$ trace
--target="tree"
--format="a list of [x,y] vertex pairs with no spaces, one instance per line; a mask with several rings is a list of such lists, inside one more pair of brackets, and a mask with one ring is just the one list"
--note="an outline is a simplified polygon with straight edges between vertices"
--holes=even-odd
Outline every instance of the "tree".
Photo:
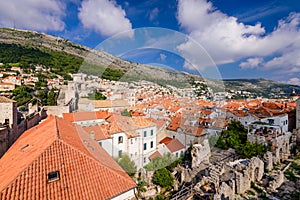
[[161,186],[162,187],[168,187],[173,185],[173,178],[171,172],[169,171],[165,168],[161,168],[161,169],[156,170],[153,177],[153,183]]
[[146,170],[149,171],[154,171],[158,169],[164,168],[169,166],[177,160],[178,159],[171,154],[172,153],[168,153],[164,155],[163,156],[162,158],[158,157],[153,158],[150,163],[148,163],[145,167]]
[[132,177],[135,175],[136,171],[136,167],[134,162],[130,159],[128,155],[124,154],[117,160],[117,162],[128,175]]
[[58,96],[58,93],[55,93],[54,89],[52,88],[48,94],[47,105],[51,106],[55,106],[56,105],[56,101]]
[[261,155],[265,154],[268,150],[268,146],[256,143],[252,143],[247,140],[247,131],[241,123],[237,121],[232,121],[228,126],[227,130],[222,131],[221,135],[219,139],[216,144],[216,148],[217,147],[224,149],[234,148],[238,154],[242,157],[246,158],[250,158],[254,156]]
[[121,111],[121,115],[123,116],[126,116],[131,117],[131,115],[127,109],[123,109],[125,110]]
[[91,100],[105,100],[106,98],[107,97],[100,92],[96,91],[92,93],[90,93],[88,98]]

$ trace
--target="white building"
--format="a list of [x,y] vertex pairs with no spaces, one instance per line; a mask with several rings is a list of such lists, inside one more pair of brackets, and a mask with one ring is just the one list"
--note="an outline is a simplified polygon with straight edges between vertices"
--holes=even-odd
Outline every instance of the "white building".
[[106,120],[106,124],[94,126],[87,127],[83,128],[90,134],[90,136],[94,139],[107,151],[107,153],[113,157],[120,157],[124,154],[127,154],[130,158],[136,165],[138,169],[143,167],[150,162],[149,157],[156,149],[156,140],[157,126],[150,120],[145,118],[139,117],[134,118],[117,115],[114,115]]

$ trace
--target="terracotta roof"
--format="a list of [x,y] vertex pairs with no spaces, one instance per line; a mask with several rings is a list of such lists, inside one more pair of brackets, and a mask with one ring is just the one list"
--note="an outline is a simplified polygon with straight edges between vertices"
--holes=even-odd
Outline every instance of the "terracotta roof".
[[[99,146],[97,142],[90,139],[88,134],[80,127],[60,118],[51,116],[37,126],[32,128],[25,132],[20,137],[9,149],[0,160],[0,199],[77,199],[105,199],[113,197],[131,189],[135,187],[135,183],[107,153]],[[47,180],[49,173],[59,171],[59,180],[51,182]]]
[[160,120],[152,119],[153,123],[155,123],[157,126],[157,130],[159,130],[165,125],[167,121],[165,120],[160,119],[162,120]]
[[193,135],[198,137],[199,135],[200,137],[204,129],[199,127],[186,125],[182,125],[181,127],[184,133],[189,135]]
[[162,158],[162,155],[157,151],[156,151],[148,157],[150,158],[148,159],[152,160],[156,157]]
[[93,112],[85,112],[67,113],[63,113],[63,118],[71,122],[84,121],[94,120],[99,119],[107,119],[111,114],[107,111],[97,111]]
[[166,145],[172,141],[174,139],[167,137],[166,137],[160,141],[160,144],[162,144],[162,143]]
[[94,126],[84,127],[82,128],[89,134],[94,133],[94,138],[96,141],[101,140],[107,139],[111,137],[110,136],[108,129],[108,126],[103,124],[102,124],[98,126]]
[[145,128],[149,127],[156,126],[156,124],[152,122],[152,120],[148,118],[138,117],[134,118],[132,118],[132,120],[138,128]]
[[166,145],[167,147],[172,153],[180,150],[185,148],[183,144],[177,139],[171,141],[167,144]]
[[17,102],[13,100],[3,96],[0,96],[0,103],[12,103]]
[[143,112],[135,111],[130,111],[131,116],[137,117],[140,116],[146,116]]

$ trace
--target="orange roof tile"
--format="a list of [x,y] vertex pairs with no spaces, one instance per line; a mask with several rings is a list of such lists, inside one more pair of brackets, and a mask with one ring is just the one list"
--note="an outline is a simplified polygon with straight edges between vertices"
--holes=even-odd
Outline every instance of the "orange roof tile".
[[162,158],[162,155],[157,151],[156,151],[148,157],[150,158],[148,159],[152,160],[156,157]]
[[107,125],[101,124],[103,125],[95,126],[83,127],[84,130],[89,134],[93,132],[94,134],[94,138],[96,141],[101,140],[107,139],[111,137],[109,133]]
[[92,112],[85,112],[67,113],[63,113],[63,118],[71,122],[84,121],[100,119],[107,119],[112,114],[107,111],[94,111]]
[[167,147],[172,153],[180,150],[185,148],[185,146],[177,139],[171,141],[167,144],[166,145]]
[[[135,187],[135,183],[107,153],[94,141],[90,139],[88,134],[80,127],[60,118],[51,116],[37,126],[30,129],[23,134],[19,138],[4,155],[0,160],[0,199],[75,199],[104,199],[111,198]],[[59,179],[50,183],[46,180],[49,172],[59,171]]]
[[166,137],[159,142],[161,145],[162,143],[166,145],[172,141],[174,139],[167,137]]

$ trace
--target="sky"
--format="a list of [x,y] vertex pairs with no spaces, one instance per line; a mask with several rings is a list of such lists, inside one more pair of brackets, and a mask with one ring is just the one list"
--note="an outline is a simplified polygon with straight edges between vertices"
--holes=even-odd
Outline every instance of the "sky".
[[0,26],[39,31],[58,36],[89,47],[103,50],[131,61],[160,66],[208,76],[218,71],[223,79],[252,78],[265,78],[296,85],[300,85],[300,5],[299,0],[177,0],[125,0],[110,1],[106,0],[27,0],[0,0]]

